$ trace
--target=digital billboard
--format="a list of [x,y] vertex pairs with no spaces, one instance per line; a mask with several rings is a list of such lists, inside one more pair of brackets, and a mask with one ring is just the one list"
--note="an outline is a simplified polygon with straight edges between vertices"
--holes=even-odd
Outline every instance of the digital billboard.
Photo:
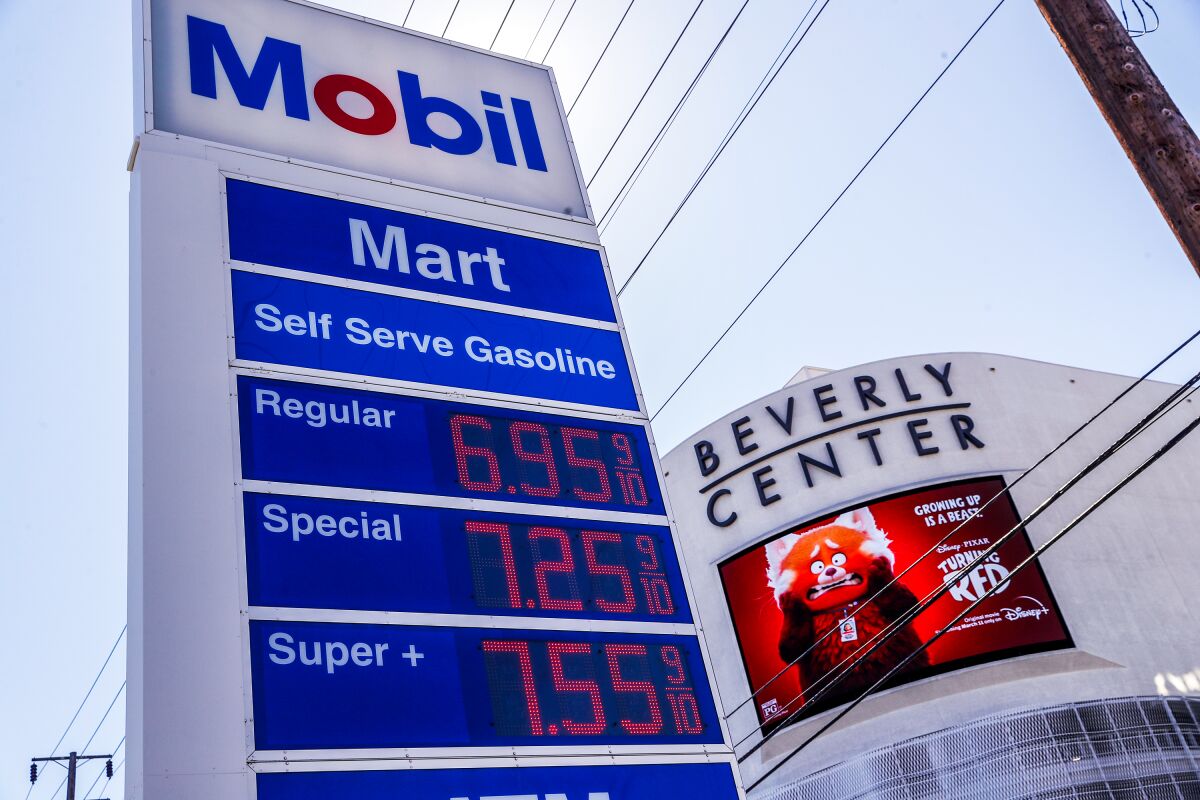
[[950,670],[1022,654],[1071,646],[1072,640],[1039,566],[1011,575],[1011,570],[1033,551],[1023,530],[974,568],[964,571],[980,554],[1020,522],[1019,515],[1007,494],[983,509],[988,500],[1007,489],[1001,477],[943,484],[883,498],[795,526],[721,563],[719,571],[759,719],[778,724],[827,684],[820,679],[866,652],[872,639],[938,587],[949,584],[951,588],[924,612],[912,619],[867,659],[796,716],[801,718],[850,700],[872,685],[990,588],[1001,587],[968,616],[909,663],[888,685],[898,685]]

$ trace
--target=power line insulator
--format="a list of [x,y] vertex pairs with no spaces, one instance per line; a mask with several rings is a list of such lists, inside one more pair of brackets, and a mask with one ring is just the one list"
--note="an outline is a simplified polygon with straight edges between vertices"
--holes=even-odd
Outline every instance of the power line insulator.
[[30,778],[31,784],[35,784],[38,776],[37,771],[37,767],[36,763],[31,763],[30,770]]
[[107,759],[105,769],[106,777],[110,780],[113,776],[113,764],[111,759]]

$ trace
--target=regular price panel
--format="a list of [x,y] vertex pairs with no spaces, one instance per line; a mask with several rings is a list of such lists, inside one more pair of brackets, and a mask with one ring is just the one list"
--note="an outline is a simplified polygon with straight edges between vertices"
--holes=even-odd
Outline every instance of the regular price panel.
[[565,507],[664,515],[665,507],[645,429],[637,425],[434,400],[405,395],[244,376],[237,377],[242,477],[248,479],[527,503]]

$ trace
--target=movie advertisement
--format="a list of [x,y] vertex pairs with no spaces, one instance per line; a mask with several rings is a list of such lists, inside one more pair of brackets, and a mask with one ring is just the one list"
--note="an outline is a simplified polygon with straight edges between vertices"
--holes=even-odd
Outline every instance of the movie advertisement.
[[[999,587],[986,601],[911,661],[887,685],[894,686],[958,668],[1019,655],[1073,645],[1040,566],[1034,563],[1015,576],[1010,574],[1033,550],[1023,529],[974,568],[964,569],[1021,521],[1000,477],[940,485],[874,501],[792,528],[721,563],[720,574],[760,721],[777,726],[799,709],[796,720],[849,701],[874,684],[988,590]],[[898,628],[892,624],[931,593],[947,583],[951,588],[926,610]],[[838,674],[880,641],[886,642],[836,683],[823,676]],[[876,636],[894,626],[894,636]],[[1004,494],[983,508],[998,492]]]

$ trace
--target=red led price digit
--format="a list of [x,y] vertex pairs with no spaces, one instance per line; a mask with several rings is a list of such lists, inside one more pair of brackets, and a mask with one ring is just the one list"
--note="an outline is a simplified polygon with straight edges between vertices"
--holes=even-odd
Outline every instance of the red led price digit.
[[667,682],[674,685],[686,685],[687,681],[686,673],[682,661],[682,657],[678,647],[668,645],[661,648],[660,654],[664,663],[670,670],[674,670],[674,674],[666,674]]
[[621,488],[624,504],[629,505],[644,506],[650,503],[643,476],[636,468],[632,445],[628,436],[620,433],[611,434],[611,443],[618,452],[616,470],[617,479]]
[[628,569],[624,565],[610,564],[601,564],[596,556],[595,545],[596,541],[620,544],[622,540],[620,534],[613,532],[583,531],[581,538],[589,573],[594,576],[603,575],[614,576],[620,581],[624,600],[617,602],[596,597],[595,604],[603,612],[625,614],[632,613],[636,608],[636,600]]
[[633,467],[635,463],[632,447],[629,437],[625,434],[619,433],[614,433],[611,437],[611,442],[614,448],[622,454],[618,456],[618,466]]
[[632,735],[656,735],[662,730],[663,722],[660,706],[654,684],[650,681],[640,681],[628,680],[621,675],[620,657],[638,657],[640,663],[645,666],[644,672],[648,672],[647,649],[645,645],[621,644],[607,644],[604,648],[606,654],[614,690],[620,694],[644,695],[648,707],[650,722],[637,722],[622,718],[619,723],[625,731]]
[[688,684],[686,672],[679,647],[667,645],[660,648],[660,655],[664,664],[669,670],[666,674],[668,685],[666,689],[676,727],[676,732],[682,735],[697,735],[703,731],[703,725],[695,695]]
[[488,653],[494,653],[515,654],[518,658],[522,686],[527,704],[531,735],[543,736],[543,730],[541,713],[538,703],[528,642],[519,641],[485,640],[482,644],[483,652]]
[[624,502],[628,505],[645,506],[649,504],[649,498],[646,489],[644,479],[640,472],[632,471],[618,470],[616,474],[621,488]]
[[[575,574],[575,565],[567,532],[561,528],[543,527],[530,527],[528,535],[535,556],[535,580],[540,604],[542,608],[550,610],[581,611],[583,607]],[[564,599],[551,597],[547,573],[563,573],[566,577],[566,581],[573,595],[572,599]],[[541,548],[536,542],[549,539],[557,541],[560,551],[558,560],[549,560],[542,557]]]
[[684,692],[668,692],[668,699],[676,725],[676,732],[681,735],[697,735],[703,732],[703,725],[695,696],[690,691]]
[[648,535],[638,535],[635,539],[635,546],[637,550],[645,556],[647,560],[643,561],[641,566],[644,571],[656,572],[660,570],[657,553],[653,538]]
[[[522,490],[528,494],[543,497],[558,497],[560,489],[560,485],[548,431],[544,426],[529,422],[520,421],[510,424],[510,434],[514,453],[522,462],[542,464],[546,468],[548,486],[533,486],[523,481],[520,485]],[[525,449],[522,439],[524,433],[534,433],[540,441],[540,452],[532,452]]]
[[[519,585],[509,528],[507,524],[476,521],[467,521],[465,524],[472,563],[476,570],[485,565],[499,565],[504,572],[509,604],[511,608],[521,608],[521,602]],[[500,559],[486,559],[481,557],[479,535],[496,535],[500,550]],[[494,607],[500,603],[494,602],[482,593],[486,585],[481,579],[476,584],[477,604],[486,607]]]
[[[449,420],[460,483],[467,489],[473,491],[495,492],[501,487],[501,476],[498,460],[494,452],[486,447],[467,445],[464,439],[463,426],[475,427],[489,433],[492,427],[490,422],[484,417],[469,415],[455,415]],[[476,481],[471,478],[469,458],[484,458],[488,472],[488,479],[484,481]]]
[[645,558],[640,565],[642,572],[640,580],[648,609],[652,615],[671,615],[676,612],[670,587],[661,569],[654,539],[647,535],[638,535],[635,539],[635,547]]
[[568,463],[572,468],[594,470],[599,482],[599,491],[590,491],[577,486],[573,487],[574,494],[582,500],[591,502],[608,503],[613,496],[605,465],[601,459],[581,457],[576,453],[575,444],[576,439],[586,439],[599,442],[599,432],[592,430],[564,427],[561,431]]
[[669,584],[662,575],[643,575],[640,579],[649,612],[654,615],[672,615],[676,612]]
[[547,646],[554,687],[557,693],[584,693],[589,696],[593,714],[593,721],[584,723],[566,719],[562,720],[563,727],[572,735],[596,735],[605,732],[606,721],[598,683],[592,679],[565,679],[562,655],[586,655],[589,671],[592,666],[590,645],[582,642],[550,642]]

